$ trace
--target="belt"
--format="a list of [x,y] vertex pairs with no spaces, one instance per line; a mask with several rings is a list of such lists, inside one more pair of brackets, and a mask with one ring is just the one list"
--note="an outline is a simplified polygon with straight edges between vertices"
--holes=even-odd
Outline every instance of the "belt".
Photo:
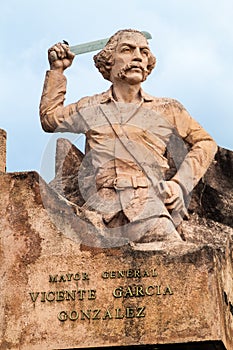
[[113,187],[117,190],[123,190],[126,188],[133,188],[135,189],[139,187],[143,188],[147,188],[149,185],[148,180],[146,177],[142,176],[130,176],[124,177],[126,176],[119,176],[121,177],[116,177],[113,182]]

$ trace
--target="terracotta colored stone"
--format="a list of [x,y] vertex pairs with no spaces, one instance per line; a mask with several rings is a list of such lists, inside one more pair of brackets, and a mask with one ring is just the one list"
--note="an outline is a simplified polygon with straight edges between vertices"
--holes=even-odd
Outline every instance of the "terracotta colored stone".
[[55,172],[56,175],[53,181],[50,182],[50,186],[64,197],[70,201],[80,206],[84,205],[84,201],[81,194],[79,189],[78,176],[78,171],[82,162],[84,155],[73,145],[69,141],[65,139],[57,139],[56,155]]
[[[67,140],[58,140],[55,178],[48,186],[36,172],[0,174],[0,230],[1,234],[0,257],[1,286],[0,291],[0,350],[54,350],[95,348],[181,350],[207,349],[233,350],[233,283],[232,178],[229,171],[232,167],[232,152],[220,148],[216,156],[216,162],[212,162],[216,149],[215,141],[190,116],[181,104],[175,100],[152,97],[142,91],[141,84],[153,68],[156,62],[140,32],[130,30],[121,32],[111,38],[107,46],[114,54],[114,66],[110,63],[111,58],[104,50],[95,56],[95,64],[105,78],[113,83],[111,89],[104,93],[82,99],[78,102],[64,107],[66,81],[62,71],[72,64],[74,56],[66,44],[57,44],[49,50],[50,70],[47,74],[40,107],[42,127],[49,132],[62,131],[85,132],[87,140],[85,156]],[[160,179],[161,171],[163,181],[159,188],[154,181]],[[162,205],[164,211],[153,213]],[[181,216],[187,218],[179,226]],[[151,161],[151,153],[156,159]],[[5,163],[0,159],[0,167]]]
[[6,170],[6,139],[7,135],[5,131],[2,129],[0,129],[0,172],[5,172]]
[[[233,168],[233,152],[219,147],[214,160],[203,178],[199,182],[195,189],[192,192],[188,209],[189,215],[189,220],[185,220],[179,228],[182,238],[190,242],[199,243],[210,243],[216,244],[216,241],[221,245],[225,230],[228,237],[233,227],[233,180],[232,176]],[[69,200],[77,204],[83,203],[79,188],[78,174],[81,161],[84,156],[70,141],[63,139],[58,139],[57,144],[56,158],[57,160],[56,169],[61,169],[60,165],[62,162],[62,171],[56,171],[56,176],[49,185],[60,194]],[[199,227],[196,232],[196,225]],[[218,234],[222,231],[222,236]]]
[[[142,231],[142,235],[134,239],[138,242],[163,241],[182,241],[176,228],[187,214],[187,202],[190,193],[209,167],[216,151],[216,144],[209,134],[193,119],[182,105],[174,99],[153,97],[144,92],[141,86],[155,66],[156,61],[143,34],[135,30],[123,30],[114,34],[103,49],[94,58],[95,64],[105,79],[111,81],[112,85],[108,91],[81,99],[77,102],[65,106],[66,82],[64,71],[73,64],[74,55],[66,43],[57,43],[48,50],[50,69],[46,75],[40,106],[40,116],[43,129],[47,132],[66,132],[83,133],[86,137],[86,144],[84,162],[89,156],[88,163],[92,165],[86,168],[87,172],[81,171],[82,184],[80,187],[85,208],[90,211],[94,211],[99,215],[107,229],[132,223],[136,227],[134,231]],[[172,157],[173,168],[169,161]],[[148,227],[145,231],[145,220]]]
[[[103,249],[82,243],[82,237],[88,234],[86,223],[78,221],[74,205],[66,202],[45,184],[36,173],[26,173],[2,174],[0,178],[1,194],[0,206],[1,218],[1,296],[0,301],[1,349],[20,349],[24,350],[49,349],[73,349],[93,347],[142,345],[151,344],[189,344],[189,350],[200,343],[205,350],[209,344],[219,344],[219,349],[231,350],[232,346],[233,319],[232,310],[233,300],[232,259],[233,249],[230,237],[232,231],[229,227],[222,225],[222,231],[218,233],[222,240],[216,240],[215,244],[176,244],[152,251],[140,251],[129,245],[108,249]],[[198,225],[191,222],[188,229],[197,233],[197,241],[201,237],[202,231]],[[59,282],[49,282],[55,279]]]

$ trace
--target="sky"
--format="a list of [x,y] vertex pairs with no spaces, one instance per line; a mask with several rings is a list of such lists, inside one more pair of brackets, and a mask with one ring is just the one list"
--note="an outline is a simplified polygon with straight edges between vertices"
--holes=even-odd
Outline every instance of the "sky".
[[[38,111],[45,73],[48,68],[47,51],[54,43],[65,40],[74,45],[109,37],[120,29],[131,28],[151,32],[150,48],[157,58],[157,66],[143,86],[144,90],[154,96],[175,98],[183,104],[189,112],[213,137],[219,146],[232,150],[233,146],[232,130],[233,126],[233,86],[233,26],[232,22],[233,0],[119,0],[115,1],[99,0],[49,0],[2,0],[0,4],[0,39],[1,43],[0,58],[0,128],[7,131],[7,172],[37,170],[47,181],[53,176],[54,160],[54,150],[56,138],[65,136],[46,133],[41,128]],[[82,97],[101,92],[108,89],[110,85],[108,81],[104,80],[93,64],[93,52],[75,57],[74,63],[66,72],[68,82],[66,104],[77,101]],[[82,148],[83,144],[83,137],[73,135],[71,139]]]

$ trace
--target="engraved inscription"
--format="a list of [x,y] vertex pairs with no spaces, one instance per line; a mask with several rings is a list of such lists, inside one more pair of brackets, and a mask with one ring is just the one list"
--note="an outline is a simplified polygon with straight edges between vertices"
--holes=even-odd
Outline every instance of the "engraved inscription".
[[68,273],[60,275],[56,274],[57,275],[49,275],[49,282],[51,283],[68,282],[74,281],[85,280],[89,280],[89,277],[87,273],[85,272],[78,273],[80,272],[76,273]]
[[[89,273],[85,272],[80,272],[72,273],[68,272],[61,274],[49,274],[48,278],[48,282],[53,285],[55,290],[29,292],[31,302],[35,305],[43,303],[47,304],[60,303],[69,303],[80,302],[80,309],[73,309],[73,305],[69,310],[62,310],[57,315],[57,319],[62,322],[68,321],[83,321],[87,320],[91,321],[102,320],[104,321],[116,319],[123,320],[121,319],[142,318],[146,317],[146,306],[124,306],[115,308],[110,306],[105,307],[101,303],[101,307],[94,304],[98,299],[98,292],[96,288],[77,288],[80,283],[90,285],[91,278],[89,278]],[[156,268],[152,268],[148,270],[138,268],[132,269],[107,270],[99,273],[102,280],[102,287],[109,292],[109,296],[113,298],[112,302],[114,306],[114,299],[121,300],[135,298],[139,298],[143,299],[149,297],[164,297],[173,295],[173,290],[170,285],[163,281],[157,282],[158,273]],[[112,280],[121,281],[120,285],[110,288],[106,287]],[[62,285],[74,282],[77,287],[73,289],[61,288]],[[86,308],[85,300],[88,302],[88,307]],[[126,283],[130,278],[131,284]],[[106,302],[110,303],[107,298]],[[153,278],[154,283],[150,279]]]
[[153,277],[157,277],[157,274],[156,269],[147,270],[135,269],[129,269],[127,270],[109,271],[104,271],[102,274],[102,278],[105,279],[110,279],[129,278],[136,278]]
[[73,321],[80,320],[108,320],[112,319],[135,318],[142,318],[146,316],[145,312],[146,306],[141,306],[143,307],[127,307],[123,309],[119,308],[113,309],[107,309],[103,310],[101,309],[87,310],[83,310],[61,311],[57,316],[59,320],[63,322],[69,320]]
[[89,299],[87,300],[92,300],[96,299],[96,290],[92,289],[88,290],[79,289],[81,290],[74,290],[70,291],[66,290],[55,291],[41,292],[30,292],[31,300],[35,303],[36,301],[47,302],[45,301],[52,302],[71,301]]
[[160,285],[150,285],[146,287],[145,287],[141,285],[136,285],[130,286],[130,285],[125,287],[121,286],[118,287],[113,290],[113,295],[116,299],[117,298],[140,297],[158,295],[164,295],[168,294],[172,296],[173,292],[170,286],[163,287]]

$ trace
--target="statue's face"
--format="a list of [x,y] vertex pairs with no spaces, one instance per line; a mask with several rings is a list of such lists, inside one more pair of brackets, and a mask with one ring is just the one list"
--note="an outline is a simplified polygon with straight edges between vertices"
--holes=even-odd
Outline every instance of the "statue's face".
[[114,56],[114,65],[112,66],[110,78],[113,83],[122,80],[130,84],[136,84],[140,83],[145,80],[146,76],[147,76],[146,72],[147,70],[149,53],[150,53],[146,38],[139,33],[135,33],[125,32],[121,37],[118,42]]

